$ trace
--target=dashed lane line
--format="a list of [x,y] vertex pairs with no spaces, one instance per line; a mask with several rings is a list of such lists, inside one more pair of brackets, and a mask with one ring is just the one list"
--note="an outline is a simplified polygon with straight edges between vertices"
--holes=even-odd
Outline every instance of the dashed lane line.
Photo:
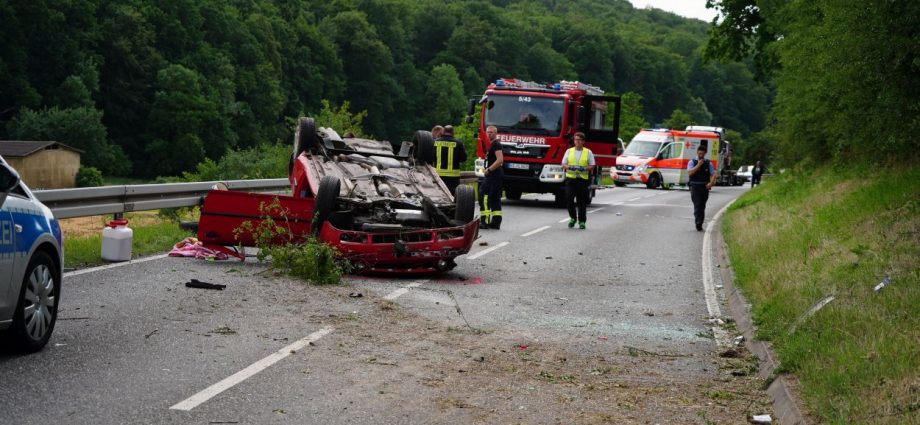
[[604,208],[597,208],[595,209],[586,211],[587,214],[590,214],[601,210]]
[[173,410],[178,410],[189,411],[216,396],[226,390],[244,381],[297,351],[318,340],[329,333],[333,332],[334,328],[327,327],[313,333],[291,344],[256,362],[244,369],[234,374],[182,401],[170,407]]
[[552,226],[544,226],[542,227],[520,235],[522,237],[528,237],[532,235],[542,231],[550,228]]
[[429,281],[428,280],[420,280],[409,284],[404,287],[397,289],[391,293],[385,296],[384,299],[391,301],[405,294],[411,289],[419,286]]
[[637,197],[633,198],[626,201],[628,202],[636,201],[642,199],[642,197]]
[[470,260],[474,260],[478,258],[494,251],[508,245],[509,244],[508,240],[497,245],[478,252],[474,254],[467,257]]

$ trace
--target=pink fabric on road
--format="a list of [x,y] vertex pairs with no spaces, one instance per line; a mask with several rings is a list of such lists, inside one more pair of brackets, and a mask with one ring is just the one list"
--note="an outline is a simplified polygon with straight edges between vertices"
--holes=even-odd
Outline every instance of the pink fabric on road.
[[216,251],[206,247],[199,241],[194,238],[187,238],[175,245],[173,249],[167,255],[171,257],[192,257],[203,259],[228,260],[229,256],[225,253]]

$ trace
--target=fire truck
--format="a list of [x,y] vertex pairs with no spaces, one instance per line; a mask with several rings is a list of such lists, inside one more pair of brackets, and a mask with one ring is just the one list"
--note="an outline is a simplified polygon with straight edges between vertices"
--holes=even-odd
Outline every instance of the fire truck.
[[548,84],[503,78],[489,85],[482,97],[470,100],[469,114],[471,118],[478,104],[481,111],[477,144],[476,176],[482,176],[489,144],[485,129],[491,125],[496,126],[504,157],[504,191],[507,199],[520,199],[522,193],[553,193],[557,205],[565,205],[564,173],[561,164],[566,150],[573,145],[574,133],[581,131],[586,135],[586,147],[593,151],[598,169],[593,171],[590,195],[592,199],[600,179],[599,167],[614,167],[617,156],[622,152],[622,141],[618,139],[621,103],[620,96],[608,96],[598,87],[576,81],[564,81]]

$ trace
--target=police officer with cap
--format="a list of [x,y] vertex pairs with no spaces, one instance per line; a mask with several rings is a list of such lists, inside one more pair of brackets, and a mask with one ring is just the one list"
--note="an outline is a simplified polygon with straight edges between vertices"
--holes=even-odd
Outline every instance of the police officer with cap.
[[688,185],[690,189],[691,197],[694,207],[694,214],[696,227],[697,231],[702,231],[706,205],[709,196],[709,192],[715,183],[717,177],[715,169],[710,160],[705,158],[708,148],[701,143],[697,150],[697,158],[689,161],[688,166],[689,181]]

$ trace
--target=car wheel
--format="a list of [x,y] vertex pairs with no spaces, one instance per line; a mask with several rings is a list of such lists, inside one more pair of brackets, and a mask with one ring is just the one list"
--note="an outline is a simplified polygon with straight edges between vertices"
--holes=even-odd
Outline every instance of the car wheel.
[[472,186],[464,184],[457,186],[455,197],[455,219],[464,224],[471,222],[473,220],[475,212],[475,194]]
[[617,187],[625,187],[626,185],[626,183],[617,181],[613,184]]
[[327,175],[322,178],[316,195],[314,206],[314,215],[311,227],[312,232],[314,236],[318,236],[322,226],[328,218],[333,209],[336,200],[339,195],[341,182],[337,177]]
[[650,189],[655,189],[659,187],[661,183],[661,179],[659,174],[655,173],[649,177],[649,178],[646,184],[647,188]]
[[30,261],[24,277],[10,331],[11,342],[14,349],[24,352],[35,352],[44,347],[50,338],[56,321],[60,291],[61,287],[60,276],[50,256],[42,251],[37,251]]
[[415,147],[414,155],[417,162],[424,164],[429,164],[434,162],[435,157],[434,146],[434,142],[430,132],[424,130],[420,130],[415,132],[412,140]]
[[316,138],[316,128],[313,118],[307,117],[300,117],[297,128],[295,132],[293,153],[291,165],[304,151],[311,150],[317,145]]
[[509,200],[520,200],[522,195],[522,191],[519,190],[507,189],[505,191],[505,197]]

